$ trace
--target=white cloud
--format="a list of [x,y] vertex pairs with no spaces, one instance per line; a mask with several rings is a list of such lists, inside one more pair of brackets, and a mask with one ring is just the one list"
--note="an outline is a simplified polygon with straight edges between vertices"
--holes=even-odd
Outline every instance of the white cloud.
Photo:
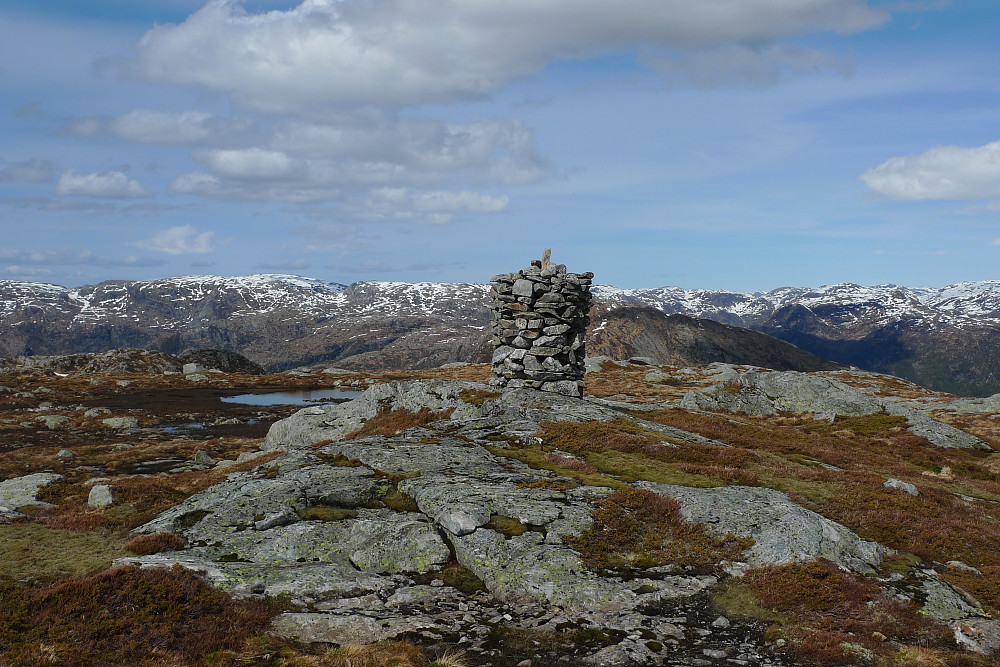
[[220,177],[243,181],[281,181],[299,178],[304,175],[305,165],[302,161],[292,159],[282,152],[255,148],[234,150],[216,150],[207,152],[203,157],[203,161]]
[[23,183],[39,183],[51,181],[54,177],[55,166],[51,160],[35,158],[14,163],[0,171],[0,181]]
[[23,277],[34,277],[50,275],[52,272],[51,270],[37,267],[28,267],[16,265],[8,265],[5,270],[7,274]]
[[78,174],[75,170],[70,170],[62,174],[55,188],[55,194],[61,196],[87,196],[112,199],[122,199],[141,198],[153,196],[148,190],[135,180],[130,180],[122,171],[114,171],[103,173]]
[[203,254],[213,252],[215,248],[213,240],[214,232],[199,232],[193,225],[187,224],[159,231],[152,238],[135,242],[135,246],[143,249],[175,255],[186,254]]
[[861,178],[870,189],[877,193],[894,199],[915,200],[960,199],[988,199],[1000,197],[1000,140],[980,147],[940,146],[931,149],[922,154],[891,158],[880,165],[864,173]]
[[327,123],[292,121],[282,123],[257,147],[234,149],[198,149],[192,155],[208,167],[208,171],[181,174],[168,187],[171,192],[226,199],[271,200],[295,202],[358,199],[371,189],[454,186],[455,181],[470,183],[533,183],[552,171],[550,165],[538,154],[531,131],[521,123],[495,120],[482,121],[465,125],[404,118],[389,113],[370,111],[363,113],[343,114]]
[[705,48],[751,40],[770,40],[816,31],[854,32],[878,26],[889,18],[885,10],[869,8],[864,0],[629,0],[610,2],[606,0],[376,0],[348,3],[337,0],[305,0],[293,9],[248,15],[237,0],[213,0],[180,25],[160,25],[147,32],[138,43],[132,71],[139,76],[155,80],[197,85],[233,93],[240,101],[263,110],[300,112],[309,107],[356,105],[407,105],[483,96],[514,79],[538,71],[556,60],[642,46],[664,53]]

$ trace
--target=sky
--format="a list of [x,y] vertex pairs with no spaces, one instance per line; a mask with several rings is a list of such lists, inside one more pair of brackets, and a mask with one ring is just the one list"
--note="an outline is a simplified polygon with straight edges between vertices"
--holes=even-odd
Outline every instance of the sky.
[[1000,277],[1000,3],[991,0],[307,0],[5,0],[0,5],[0,278],[72,285],[189,275],[295,274],[347,284],[363,280],[478,282],[525,266],[546,248],[572,271],[593,271],[596,282],[626,288],[673,286],[744,291],[843,283],[933,286]]

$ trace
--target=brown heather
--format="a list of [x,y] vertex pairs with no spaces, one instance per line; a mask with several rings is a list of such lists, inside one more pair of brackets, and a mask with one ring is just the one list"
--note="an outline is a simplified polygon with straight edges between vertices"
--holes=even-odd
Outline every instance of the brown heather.
[[171,569],[114,568],[83,579],[75,579],[43,589],[25,588],[15,583],[0,580],[0,662],[27,667],[57,664],[72,667],[191,665],[200,663],[202,658],[215,651],[240,649],[249,637],[265,632],[279,609],[273,602],[251,601],[236,602],[226,594],[212,588],[191,572],[176,566]]
[[465,402],[473,405],[479,407],[489,400],[494,400],[503,394],[497,391],[472,388],[473,389],[465,389],[460,392],[459,398]]
[[135,538],[125,545],[125,549],[139,556],[150,555],[167,551],[177,550],[183,548],[184,544],[184,539],[173,533],[155,533],[157,534],[142,535]]
[[713,568],[722,560],[741,561],[744,551],[753,545],[753,540],[709,534],[702,525],[685,522],[680,515],[678,503],[669,497],[641,489],[627,488],[616,491],[598,503],[593,515],[594,525],[578,537],[565,536],[564,541],[579,552],[587,566],[594,569],[639,567],[645,568],[669,564]]
[[907,660],[900,661],[900,645],[946,650],[955,648],[950,628],[923,615],[913,603],[902,602],[885,594],[875,582],[842,570],[825,559],[812,562],[751,570],[745,575],[743,583],[751,589],[759,606],[783,620],[767,632],[770,638],[781,636],[790,642],[792,652],[806,664],[841,665],[857,665],[860,659],[856,649],[852,651],[851,645],[873,652],[881,665],[892,666],[913,664]]
[[[688,413],[679,409],[640,413],[647,418],[718,439],[749,455],[745,462],[762,484],[788,492],[801,504],[848,526],[863,536],[932,561],[963,560],[974,566],[1000,566],[1000,553],[994,548],[1000,539],[1000,520],[959,496],[1000,500],[1000,474],[992,470],[990,455],[976,450],[937,448],[906,430],[901,418],[882,415],[839,418],[834,423],[814,422],[808,417],[790,416],[766,418]],[[916,483],[920,493],[918,497],[882,488],[888,476]],[[952,471],[953,481],[931,476],[948,467]],[[820,462],[843,469],[830,471],[819,466]]]
[[383,411],[378,413],[370,419],[360,428],[344,436],[344,439],[355,439],[376,436],[394,436],[409,428],[423,426],[436,421],[449,418],[454,410],[453,408],[440,412],[435,412],[423,406],[419,411],[415,412],[402,408],[390,411]]

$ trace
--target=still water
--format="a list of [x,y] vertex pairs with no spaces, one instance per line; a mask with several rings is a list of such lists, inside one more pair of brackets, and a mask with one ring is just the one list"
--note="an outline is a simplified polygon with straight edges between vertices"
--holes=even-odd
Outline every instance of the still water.
[[329,389],[321,389],[319,390],[299,390],[275,392],[259,394],[244,394],[221,398],[222,402],[246,405],[262,406],[283,405],[303,405],[334,400],[347,400],[355,398],[361,394],[363,390]]

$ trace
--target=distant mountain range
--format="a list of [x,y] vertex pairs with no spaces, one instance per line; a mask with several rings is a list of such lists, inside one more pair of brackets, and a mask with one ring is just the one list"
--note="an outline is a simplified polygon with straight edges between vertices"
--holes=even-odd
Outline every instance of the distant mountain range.
[[[176,354],[188,348],[218,348],[238,351],[271,371],[318,363],[356,368],[431,367],[452,361],[488,361],[488,284],[363,282],[348,286],[288,275],[261,274],[242,277],[195,276],[149,281],[110,281],[77,289],[37,283],[0,280],[0,356],[47,355],[105,351],[118,347],[138,347]],[[599,347],[601,326],[621,308],[641,307],[752,329],[782,340],[825,359],[901,376],[937,390],[977,396],[1000,392],[1000,281],[962,283],[938,289],[844,284],[817,288],[783,288],[767,292],[744,293],[667,287],[629,290],[602,285],[592,288],[597,303],[590,344]],[[645,354],[666,336],[661,319],[640,315],[631,313],[648,331],[640,336],[633,332],[629,350],[637,356],[664,356]],[[738,344],[748,351],[763,344],[759,342]]]

